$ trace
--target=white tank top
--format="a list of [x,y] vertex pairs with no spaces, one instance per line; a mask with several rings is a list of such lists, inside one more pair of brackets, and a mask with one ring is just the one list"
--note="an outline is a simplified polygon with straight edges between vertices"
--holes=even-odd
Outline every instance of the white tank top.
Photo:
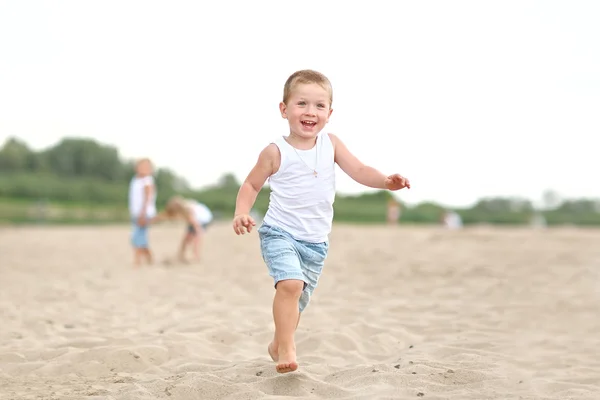
[[197,221],[201,224],[207,224],[211,222],[213,218],[213,215],[210,209],[206,205],[195,200],[187,200],[187,204],[189,208],[194,214]]
[[263,220],[265,224],[278,227],[286,231],[296,239],[314,243],[326,242],[332,226],[333,212],[333,205],[335,197],[335,177],[334,150],[329,134],[322,132],[318,136],[314,147],[309,150],[299,150],[294,148],[282,137],[277,138],[273,143],[278,146],[281,156],[281,163],[278,171],[269,178],[269,185],[271,190],[268,210]]

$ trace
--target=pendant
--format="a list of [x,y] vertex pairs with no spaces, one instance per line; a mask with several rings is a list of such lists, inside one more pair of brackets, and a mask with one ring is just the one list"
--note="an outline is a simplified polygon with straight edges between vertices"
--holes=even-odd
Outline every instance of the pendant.
[[317,172],[315,169],[313,172],[315,178],[317,178],[318,173]]

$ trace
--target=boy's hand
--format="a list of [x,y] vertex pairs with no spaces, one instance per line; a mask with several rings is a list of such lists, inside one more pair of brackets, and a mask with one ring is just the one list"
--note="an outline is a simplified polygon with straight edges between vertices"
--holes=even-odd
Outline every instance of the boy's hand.
[[140,215],[142,216],[139,216],[137,222],[139,226],[145,226],[147,222],[147,221],[144,215]]
[[242,235],[246,233],[247,230],[248,234],[256,224],[253,218],[247,214],[241,214],[234,217],[233,222],[233,229],[237,235]]
[[408,179],[398,174],[394,174],[387,177],[384,183],[386,189],[393,191],[398,190],[399,190],[406,187],[410,189],[410,183]]

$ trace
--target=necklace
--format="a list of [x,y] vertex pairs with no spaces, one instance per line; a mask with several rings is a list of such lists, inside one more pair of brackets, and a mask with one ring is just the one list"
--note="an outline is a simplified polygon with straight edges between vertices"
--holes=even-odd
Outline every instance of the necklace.
[[294,150],[298,157],[306,167],[312,170],[313,172],[314,177],[316,178],[318,177],[318,173],[316,169],[318,161],[318,137],[315,144],[315,167],[313,168],[310,167],[299,154],[295,147],[290,145]]

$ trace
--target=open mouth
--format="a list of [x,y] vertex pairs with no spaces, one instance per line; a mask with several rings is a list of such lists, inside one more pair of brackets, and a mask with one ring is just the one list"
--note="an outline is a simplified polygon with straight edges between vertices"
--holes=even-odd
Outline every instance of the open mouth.
[[316,122],[310,121],[301,121],[301,123],[303,126],[304,127],[311,128],[315,126],[316,124]]

